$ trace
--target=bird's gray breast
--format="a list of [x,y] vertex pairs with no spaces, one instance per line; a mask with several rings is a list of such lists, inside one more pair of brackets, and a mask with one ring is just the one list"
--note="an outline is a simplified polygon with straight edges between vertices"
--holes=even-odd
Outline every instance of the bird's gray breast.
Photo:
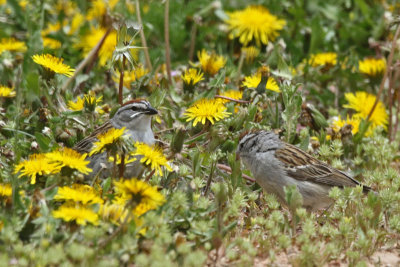
[[[107,152],[101,152],[103,153],[95,154],[88,158],[90,161],[89,167],[94,171],[85,177],[90,178],[98,174],[100,178],[104,178],[109,177],[112,173],[114,163],[107,159]],[[154,135],[150,127],[149,129],[143,131],[126,129],[125,135],[129,137],[129,141],[133,144],[136,142],[140,142],[145,143],[149,145],[154,145],[155,141]],[[124,178],[130,178],[134,177],[138,178],[144,172],[144,168],[140,160],[143,156],[134,156],[137,160],[133,162],[126,164],[124,174]],[[113,127],[118,128],[122,128],[117,125],[113,122]]]
[[259,152],[255,153],[251,156],[241,155],[241,157],[246,167],[251,170],[252,173],[258,184],[265,190],[269,193],[272,193],[276,195],[284,202],[284,196],[283,187],[287,185],[289,182],[281,162],[274,156],[276,150],[268,150],[265,152]]
[[126,134],[133,142],[140,142],[145,143],[149,145],[153,145],[155,142],[154,135],[152,131],[151,130],[143,131],[134,131],[128,130]]

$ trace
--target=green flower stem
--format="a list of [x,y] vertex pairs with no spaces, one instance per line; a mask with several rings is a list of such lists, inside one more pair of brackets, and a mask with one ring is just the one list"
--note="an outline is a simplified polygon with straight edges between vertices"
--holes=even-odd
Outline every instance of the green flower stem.
[[215,163],[216,162],[212,163],[210,172],[209,176],[207,180],[206,187],[204,193],[205,196],[209,195],[208,194],[208,193],[211,183],[214,173],[216,165]]
[[121,106],[123,103],[123,87],[124,71],[126,61],[126,57],[124,55],[123,58],[122,67],[120,69],[120,76],[119,87],[118,98],[118,102]]

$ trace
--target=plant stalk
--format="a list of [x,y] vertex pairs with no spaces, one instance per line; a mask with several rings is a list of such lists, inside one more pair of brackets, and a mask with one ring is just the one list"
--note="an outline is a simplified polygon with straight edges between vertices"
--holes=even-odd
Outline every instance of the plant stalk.
[[164,30],[165,46],[166,66],[169,84],[171,85],[172,84],[171,65],[170,49],[169,30],[169,0],[166,0],[165,3],[164,25]]
[[219,98],[228,100],[239,103],[248,104],[246,103],[251,103],[251,101],[243,100],[234,99],[229,97],[219,95],[215,95],[215,98]]
[[237,72],[236,83],[239,85],[241,77],[241,72],[243,65],[245,57],[245,53],[241,52],[239,60],[239,63]]
[[123,87],[124,71],[126,61],[126,57],[124,55],[123,57],[122,68],[120,70],[120,76],[119,87],[118,98],[118,102],[121,106],[123,103]]
[[[228,166],[223,164],[217,164],[217,167],[221,170],[223,170],[229,173],[232,173],[232,169]],[[244,179],[253,183],[255,182],[255,179],[245,174],[242,174],[242,176]]]
[[[61,89],[61,93],[62,93],[67,89],[70,84],[83,69],[86,65],[97,57],[99,51],[103,45],[105,40],[111,31],[112,28],[109,28],[97,44],[89,53],[84,60],[81,61],[81,62],[76,69],[74,73],[63,85]],[[73,91],[74,95],[77,93]]]
[[121,162],[119,166],[119,178],[125,177],[122,175],[124,175],[125,167],[125,153],[123,152],[121,156]]
[[197,25],[199,20],[200,19],[196,17],[198,16],[194,16],[193,23],[190,34],[190,38],[189,55],[189,61],[193,61],[195,46],[196,37],[197,33]]
[[144,33],[144,29],[141,17],[139,0],[136,0],[136,11],[138,23],[141,25],[140,32],[141,42],[144,49],[144,53],[146,62],[146,66],[150,71],[152,70],[152,66],[149,55],[147,43]]
[[384,88],[384,85],[386,80],[389,75],[390,70],[391,72],[391,67],[393,59],[394,53],[396,47],[396,43],[400,33],[400,25],[398,25],[392,43],[390,53],[388,57],[387,66],[384,76],[380,84],[380,87],[373,106],[367,117],[367,121],[369,121],[377,105]]
[[[398,124],[400,108],[400,90],[399,86],[397,89],[393,88],[394,91],[392,96],[389,97],[391,97],[395,96],[397,90],[397,99],[396,114],[396,118],[394,127],[393,128],[391,117],[392,119],[392,106],[389,107],[390,114],[389,117],[389,140],[392,141],[396,136],[396,134],[398,130]],[[400,66],[398,67],[397,67],[391,80],[393,84],[393,87],[395,87],[395,82],[398,81],[400,74]],[[389,98],[389,102],[391,103],[395,102]]]

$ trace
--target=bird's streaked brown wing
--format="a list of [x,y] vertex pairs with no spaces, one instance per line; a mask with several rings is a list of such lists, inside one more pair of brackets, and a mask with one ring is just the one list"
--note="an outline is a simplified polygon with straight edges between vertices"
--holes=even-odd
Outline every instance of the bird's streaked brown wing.
[[95,129],[90,135],[76,143],[73,149],[81,153],[89,153],[91,150],[94,142],[98,141],[97,137],[98,135],[106,132],[113,127],[110,121],[107,121],[107,122]]
[[[290,144],[286,144],[281,148],[276,150],[275,155],[283,164],[285,167],[288,175],[298,180],[314,182],[320,184],[331,186],[345,187],[343,186],[353,187],[362,184],[343,172],[335,169],[324,163],[314,158],[300,149]],[[364,191],[369,191],[370,187],[363,186]]]

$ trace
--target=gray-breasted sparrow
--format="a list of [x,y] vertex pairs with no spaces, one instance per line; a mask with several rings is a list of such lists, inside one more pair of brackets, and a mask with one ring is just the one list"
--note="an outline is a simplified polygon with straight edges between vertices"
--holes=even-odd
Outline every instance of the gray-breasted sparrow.
[[242,160],[245,165],[252,173],[260,186],[269,193],[275,194],[281,203],[287,204],[285,200],[284,186],[296,185],[303,198],[303,206],[309,210],[317,210],[329,207],[333,200],[329,196],[329,191],[332,187],[336,186],[340,188],[346,187],[362,186],[365,193],[372,189],[362,185],[356,180],[344,173],[311,156],[295,146],[281,141],[275,133],[264,131],[259,131],[246,134],[239,142],[237,150],[237,154]]
[[[117,111],[113,117],[108,121],[94,130],[92,134],[78,142],[78,143],[72,148],[81,153],[89,153],[91,150],[94,142],[98,141],[97,136],[108,131],[110,128],[121,128],[126,127],[125,133],[133,143],[137,141],[151,145],[155,143],[154,135],[151,126],[151,116],[157,114],[157,110],[152,107],[148,101],[144,100],[133,100],[126,103],[120,108]],[[87,166],[93,170],[86,178],[91,178],[99,174],[100,179],[110,176],[110,171],[113,163],[108,160],[106,152],[95,154],[87,158],[91,163]],[[137,160],[133,162],[126,164],[124,174],[124,178],[139,177],[144,170],[144,168],[140,162],[140,157],[136,156]]]

